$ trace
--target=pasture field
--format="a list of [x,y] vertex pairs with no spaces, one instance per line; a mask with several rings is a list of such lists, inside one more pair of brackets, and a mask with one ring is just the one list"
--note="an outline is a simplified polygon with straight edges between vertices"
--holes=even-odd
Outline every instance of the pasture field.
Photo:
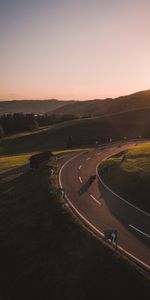
[[0,173],[2,173],[6,171],[10,170],[14,168],[16,168],[22,165],[29,163],[29,156],[30,158],[31,154],[23,154],[21,155],[16,155],[10,156],[12,155],[6,156],[0,156]]
[[[36,152],[31,152],[33,153],[28,153],[17,155],[8,155],[0,156],[0,173],[4,173],[6,171],[11,170],[13,169],[29,163],[29,158]],[[77,149],[69,149],[65,150],[53,151],[53,154],[56,155],[60,155],[65,153],[76,152],[83,150],[90,150],[91,148],[81,148]]]
[[150,196],[149,198],[150,190],[150,143],[142,143],[144,144],[137,145],[129,148],[125,151],[113,156],[106,160],[101,164],[100,169],[103,173],[102,177],[104,181],[109,186],[117,193],[122,196],[133,204],[142,209],[150,213]]
[[126,135],[127,139],[133,138],[137,138],[140,136],[145,137],[149,137],[150,120],[149,116],[150,110],[146,110],[136,111],[130,111],[130,112],[114,114],[105,116],[81,119],[74,120],[61,123],[44,128],[36,132],[19,134],[5,138],[0,141],[0,155],[6,155],[21,154],[35,152],[45,151],[49,150],[54,151],[66,149],[66,144],[69,136],[73,137],[72,138],[73,144],[73,148],[90,147],[94,147],[97,140],[101,144],[109,141],[111,137],[113,141],[122,140]]

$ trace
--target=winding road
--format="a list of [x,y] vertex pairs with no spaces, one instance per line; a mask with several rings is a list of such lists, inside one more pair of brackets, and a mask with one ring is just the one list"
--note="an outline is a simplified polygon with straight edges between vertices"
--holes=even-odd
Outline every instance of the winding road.
[[[122,252],[129,258],[144,269],[150,272],[150,215],[132,205],[111,191],[102,181],[97,171],[98,164],[105,158],[125,149],[129,145],[123,145],[119,148],[117,144],[115,144],[104,148],[98,148],[83,152],[73,153],[64,157],[59,169],[59,174],[58,178],[59,186],[65,190],[65,198],[72,210],[87,227],[100,237],[104,237],[104,231],[110,229],[115,229],[118,233],[118,251]],[[90,176],[96,174],[97,174],[96,179],[91,184],[89,181]]]

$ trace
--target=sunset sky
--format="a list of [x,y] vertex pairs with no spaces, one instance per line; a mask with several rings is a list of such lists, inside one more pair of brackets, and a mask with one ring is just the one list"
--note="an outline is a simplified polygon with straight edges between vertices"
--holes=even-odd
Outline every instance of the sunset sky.
[[81,100],[98,98],[115,97],[150,88],[150,0],[0,0],[0,100],[23,99],[45,99],[49,98],[66,99],[77,99]]

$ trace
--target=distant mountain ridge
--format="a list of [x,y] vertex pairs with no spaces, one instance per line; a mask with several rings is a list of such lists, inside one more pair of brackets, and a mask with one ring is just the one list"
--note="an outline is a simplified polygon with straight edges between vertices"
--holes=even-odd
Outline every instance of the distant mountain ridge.
[[[52,99],[48,99],[46,100],[16,100],[4,101],[0,101],[0,115],[8,113],[18,113],[20,112],[25,113],[29,113],[40,114],[50,112],[58,108],[59,108],[63,107],[66,103],[66,102],[62,100]],[[69,103],[73,103],[75,101],[68,101]]]
[[98,99],[81,101],[77,100],[66,100],[68,101],[62,100],[53,99],[43,100],[20,100],[4,101],[0,101],[0,115],[8,113],[15,113],[19,112],[26,113],[43,114],[43,113],[63,115],[66,114],[83,115],[87,115],[89,114],[94,116],[98,115],[102,115],[109,114],[134,110],[150,108],[150,89],[148,90],[138,92],[128,95],[115,98]]

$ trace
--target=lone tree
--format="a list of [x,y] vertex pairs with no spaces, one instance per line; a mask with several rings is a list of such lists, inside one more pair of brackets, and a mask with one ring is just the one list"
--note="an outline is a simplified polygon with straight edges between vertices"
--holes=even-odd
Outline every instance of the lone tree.
[[67,142],[66,148],[68,149],[72,149],[73,147],[73,143],[72,138],[73,137],[69,136]]
[[0,139],[4,137],[4,130],[2,126],[0,124]]

